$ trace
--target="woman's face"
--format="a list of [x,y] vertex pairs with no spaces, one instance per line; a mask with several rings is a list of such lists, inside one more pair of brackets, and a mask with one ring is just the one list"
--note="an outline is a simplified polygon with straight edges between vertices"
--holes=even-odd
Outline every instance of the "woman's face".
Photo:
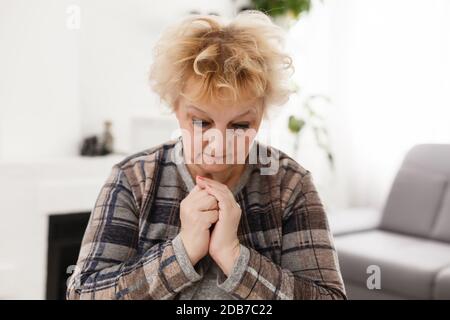
[[[262,98],[257,99],[250,97],[231,103],[225,101],[209,102],[194,102],[184,96],[180,96],[175,107],[175,111],[181,130],[182,128],[183,145],[186,161],[198,165],[206,172],[215,173],[227,170],[234,164],[240,164],[244,163],[262,120],[263,111]],[[193,81],[188,81],[184,92],[195,92],[197,83]]]

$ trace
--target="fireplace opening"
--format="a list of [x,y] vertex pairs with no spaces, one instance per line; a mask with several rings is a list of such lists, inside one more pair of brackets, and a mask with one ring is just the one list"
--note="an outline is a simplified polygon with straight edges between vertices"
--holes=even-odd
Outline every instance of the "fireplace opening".
[[47,269],[46,299],[57,300],[65,300],[67,285],[66,287],[67,280],[73,270],[72,266],[76,264],[83,236],[90,216],[90,212],[83,212],[79,213],[63,214],[50,215],[48,220],[49,228],[48,236]]

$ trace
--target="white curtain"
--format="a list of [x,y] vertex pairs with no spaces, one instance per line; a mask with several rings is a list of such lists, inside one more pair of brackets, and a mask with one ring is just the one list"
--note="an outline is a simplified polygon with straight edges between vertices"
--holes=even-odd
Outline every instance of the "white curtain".
[[[421,1],[417,0],[328,0],[314,2],[312,11],[301,19],[289,32],[288,46],[296,61],[296,78],[304,94],[325,94],[331,98],[332,104],[326,110],[332,145],[336,159],[336,169],[333,174],[329,169],[323,155],[314,145],[314,141],[306,134],[303,138],[297,160],[313,173],[326,205],[332,208],[363,206],[382,208],[394,176],[407,150],[417,143],[450,143],[450,0]],[[291,100],[278,118],[270,122],[273,144],[288,151],[292,143],[286,128],[287,115],[301,112],[301,96]]]

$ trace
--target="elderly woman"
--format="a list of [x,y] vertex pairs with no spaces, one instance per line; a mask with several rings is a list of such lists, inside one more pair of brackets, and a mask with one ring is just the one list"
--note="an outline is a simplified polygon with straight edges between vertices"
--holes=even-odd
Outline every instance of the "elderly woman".
[[246,11],[228,22],[216,16],[194,15],[167,29],[157,43],[150,77],[153,89],[173,109],[182,132],[179,138],[130,156],[114,166],[98,197],[84,236],[76,268],[68,283],[67,299],[346,299],[337,256],[325,212],[310,172],[284,153],[255,140],[255,136],[268,107],[285,103],[290,92],[287,86],[288,75],[293,69],[290,57],[283,52],[283,33],[265,14],[255,11]]

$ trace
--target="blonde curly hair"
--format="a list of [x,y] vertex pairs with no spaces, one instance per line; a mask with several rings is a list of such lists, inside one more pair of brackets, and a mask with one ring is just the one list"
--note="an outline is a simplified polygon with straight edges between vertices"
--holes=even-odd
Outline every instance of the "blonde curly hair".
[[176,102],[180,95],[188,96],[183,90],[188,80],[192,77],[200,82],[199,90],[194,95],[190,95],[191,101],[212,101],[226,98],[235,101],[241,97],[246,96],[262,98],[264,107],[271,105],[283,105],[288,99],[292,91],[289,86],[289,78],[294,71],[292,59],[284,50],[284,30],[273,23],[269,16],[259,11],[253,10],[248,10],[238,14],[232,21],[213,15],[192,15],[166,29],[158,40],[153,51],[154,57],[149,76],[151,87],[159,96],[161,101],[166,102],[171,108],[175,108]]

